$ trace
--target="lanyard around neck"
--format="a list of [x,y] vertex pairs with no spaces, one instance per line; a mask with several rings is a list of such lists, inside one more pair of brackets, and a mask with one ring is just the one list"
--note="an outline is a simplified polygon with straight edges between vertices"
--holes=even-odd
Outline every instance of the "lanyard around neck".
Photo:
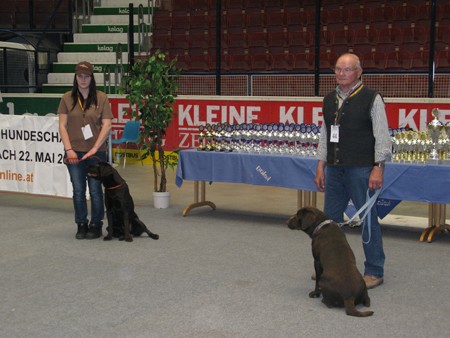
[[[343,101],[343,102],[340,108],[336,109],[335,116],[335,123],[333,124],[337,125],[339,124],[342,114],[341,114],[344,107],[344,101],[348,100],[349,99],[355,95],[363,88],[363,84],[361,83],[354,91],[350,93],[350,95],[345,98],[342,98],[337,92],[336,95],[339,96]],[[339,102],[337,97],[336,99],[336,107],[340,106],[339,105]]]

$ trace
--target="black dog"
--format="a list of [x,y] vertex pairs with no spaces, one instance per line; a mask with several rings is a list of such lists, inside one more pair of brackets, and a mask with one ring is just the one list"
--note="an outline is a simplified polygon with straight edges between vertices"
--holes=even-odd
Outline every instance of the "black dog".
[[134,203],[129,191],[127,183],[112,166],[105,162],[101,162],[94,166],[88,166],[88,175],[99,179],[102,183],[105,189],[105,202],[108,225],[107,230],[107,236],[104,237],[104,240],[111,240],[113,236],[128,242],[133,241],[132,236],[139,236],[145,232],[150,237],[155,240],[159,239],[159,235],[152,233],[138,217],[134,210]]
[[316,274],[316,281],[315,290],[308,295],[312,298],[320,297],[322,292],[323,297],[322,302],[329,307],[345,307],[347,315],[362,317],[371,316],[374,311],[360,311],[356,309],[356,305],[362,303],[365,307],[370,307],[370,300],[365,282],[357,268],[354,254],[343,233],[338,224],[328,218],[324,213],[317,209],[312,207],[308,207],[298,210],[297,214],[291,217],[288,222],[288,227],[291,229],[302,230],[312,238],[312,251],[314,259],[314,266]]

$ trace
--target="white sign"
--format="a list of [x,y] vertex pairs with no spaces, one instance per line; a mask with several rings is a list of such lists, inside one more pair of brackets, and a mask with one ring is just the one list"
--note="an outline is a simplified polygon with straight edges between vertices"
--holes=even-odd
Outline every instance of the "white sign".
[[58,129],[58,118],[23,115],[6,115],[0,114],[0,190],[53,196],[72,197],[72,187],[67,169],[63,161],[64,151]]

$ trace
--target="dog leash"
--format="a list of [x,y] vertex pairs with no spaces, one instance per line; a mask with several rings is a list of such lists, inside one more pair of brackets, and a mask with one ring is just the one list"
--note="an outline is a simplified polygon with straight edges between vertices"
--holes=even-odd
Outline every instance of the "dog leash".
[[[99,156],[93,155],[89,157],[85,159],[85,160],[89,158],[93,158],[97,160],[98,163],[99,161],[99,163],[103,161],[98,157]],[[63,159],[63,161],[65,164],[69,164],[68,159],[67,157]],[[80,162],[83,160],[80,160],[82,159],[78,160]]]
[[[363,244],[368,244],[371,239],[371,220],[370,216],[365,224],[364,222],[365,218],[367,217],[381,192],[381,188],[376,190],[372,197],[369,196],[369,188],[366,193],[366,201],[364,205],[356,212],[352,218],[345,222],[340,224],[341,227],[347,225],[353,227],[356,225],[351,225],[358,216],[362,215],[360,218],[360,223],[362,223],[362,240]],[[367,227],[368,235],[368,240],[364,242],[364,231]]]

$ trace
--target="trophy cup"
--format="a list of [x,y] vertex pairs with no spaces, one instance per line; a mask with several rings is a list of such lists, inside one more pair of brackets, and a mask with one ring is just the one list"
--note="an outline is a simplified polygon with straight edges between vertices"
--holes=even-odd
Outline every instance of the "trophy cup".
[[205,149],[204,138],[205,140],[205,134],[203,133],[204,129],[204,126],[200,124],[199,129],[200,132],[198,136],[199,141],[199,145],[197,149],[200,151],[204,151]]
[[437,149],[437,143],[439,139],[443,125],[438,119],[439,115],[439,111],[436,107],[432,110],[432,114],[435,118],[428,124],[427,131],[432,141],[432,148],[429,155],[427,162],[430,163],[438,164],[439,162],[439,155]]
[[449,123],[448,121],[444,127],[445,132],[447,136],[447,141],[446,145],[447,149],[446,159],[443,161],[447,164],[450,164],[450,120]]

